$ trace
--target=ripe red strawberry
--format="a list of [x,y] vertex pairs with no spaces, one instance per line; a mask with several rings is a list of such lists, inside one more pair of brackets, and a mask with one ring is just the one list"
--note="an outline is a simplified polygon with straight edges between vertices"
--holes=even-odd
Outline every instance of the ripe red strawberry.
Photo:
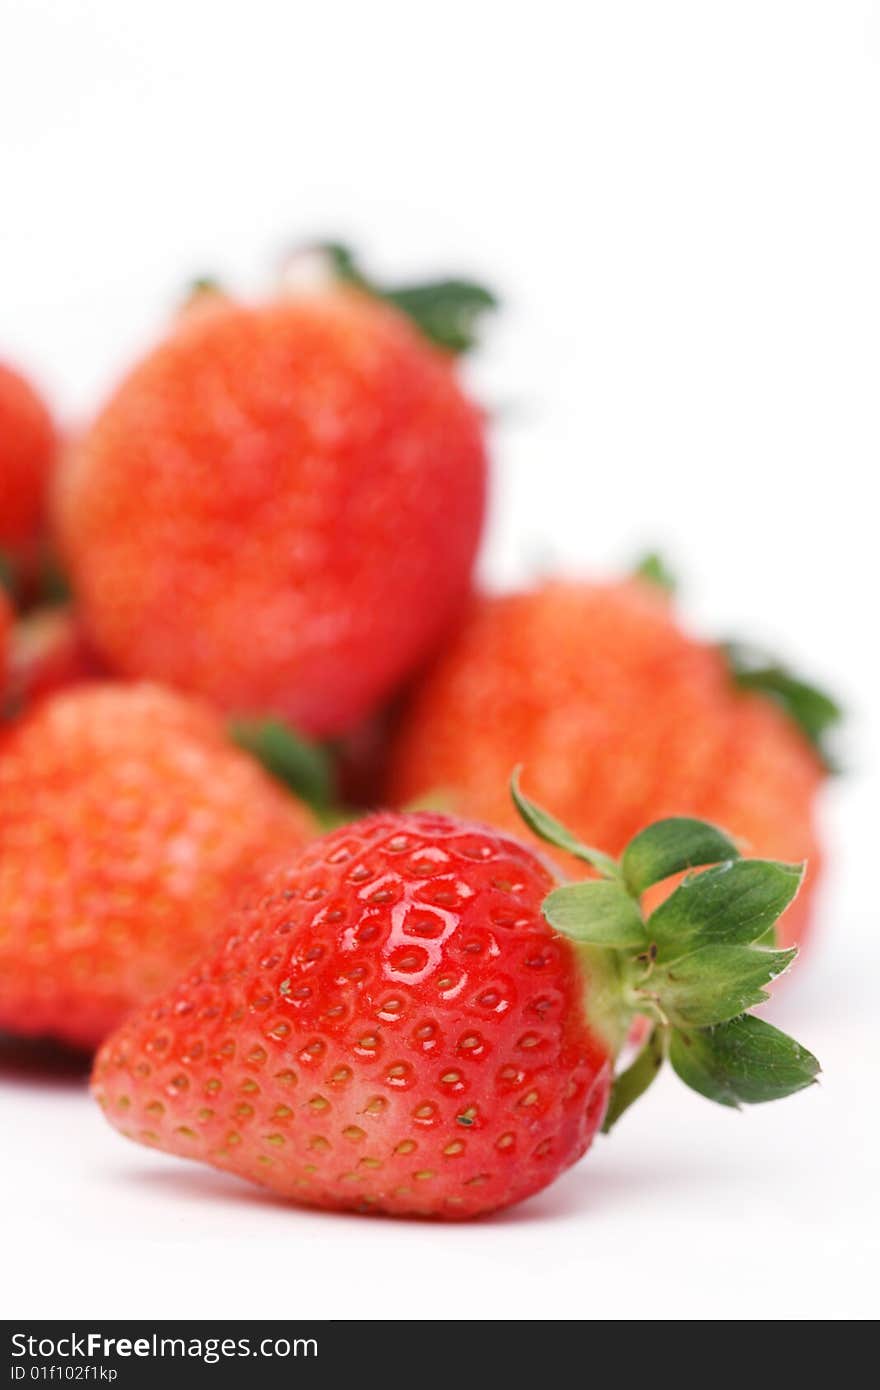
[[[136,1013],[106,1042],[96,1062],[93,1088],[110,1121],[130,1138],[216,1165],[313,1206],[456,1218],[475,1216],[515,1202],[542,1188],[585,1152],[608,1110],[615,1056],[636,1010],[652,1020],[645,1052],[617,1082],[608,1118],[612,1121],[649,1082],[665,1052],[688,1084],[726,1105],[770,1099],[810,1084],[818,1066],[799,1046],[742,1010],[766,997],[760,986],[786,966],[793,954],[753,946],[798,888],[800,869],[740,859],[722,832],[693,821],[664,821],[636,841],[620,865],[579,846],[606,878],[558,889],[541,858],[501,832],[433,813],[384,813],[333,832],[277,867],[232,915],[224,943],[164,996]],[[724,860],[679,889],[647,924],[637,904],[642,888],[687,866]],[[531,823],[571,848],[574,841],[535,807],[522,802]]]
[[151,685],[80,684],[44,700],[0,736],[0,1029],[32,1036],[47,1035],[86,1047],[97,1044],[134,1004],[166,985],[210,944],[222,920],[228,895],[248,876],[257,857],[303,843],[311,833],[310,817],[245,754],[232,747],[216,714],[196,702]]
[[46,406],[30,384],[12,368],[0,363],[0,559],[16,573],[33,565],[42,535],[47,489],[57,447],[55,428]]
[[123,674],[156,678],[203,694],[233,712],[284,716],[308,734],[339,734],[366,717],[431,651],[465,601],[483,517],[486,467],[481,416],[460,389],[450,357],[433,346],[398,308],[354,287],[338,286],[254,306],[211,295],[210,312],[185,314],[174,333],[133,370],[104,409],[63,471],[57,512],[67,558],[89,633],[111,665]]
[[[819,858],[814,806],[825,774],[819,755],[802,730],[761,687],[755,672],[752,692],[737,687],[722,649],[695,640],[681,628],[666,594],[639,578],[616,584],[548,583],[535,591],[477,600],[460,633],[425,678],[404,715],[390,758],[390,800],[403,805],[437,793],[451,810],[513,830],[517,820],[505,789],[509,768],[521,757],[530,770],[539,799],[555,806],[580,837],[619,853],[633,834],[652,819],[691,814],[724,825],[754,853],[810,863],[810,881],[781,926],[786,943],[803,939]],[[831,705],[778,670],[763,672],[765,687],[801,700],[801,713],[833,714]]]
[[9,635],[8,668],[5,687],[6,694],[5,707],[16,712],[34,700],[66,686],[93,679],[103,674],[102,665],[86,639],[76,610],[71,605],[54,605],[35,609],[23,617],[12,627]]

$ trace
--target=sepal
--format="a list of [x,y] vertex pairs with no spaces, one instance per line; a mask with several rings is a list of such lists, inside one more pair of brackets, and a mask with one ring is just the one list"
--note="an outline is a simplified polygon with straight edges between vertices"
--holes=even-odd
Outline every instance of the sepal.
[[764,935],[794,898],[803,879],[804,866],[786,864],[773,861],[742,859],[724,863],[689,876],[657,907],[648,920],[648,936],[656,944],[658,960],[673,960],[688,946],[695,948],[699,945],[752,944]]
[[329,259],[334,273],[338,279],[392,304],[408,317],[434,345],[456,354],[470,350],[476,345],[478,324],[486,313],[498,307],[498,300],[490,290],[475,282],[458,277],[395,287],[381,286],[366,276],[350,248],[338,242],[325,242],[319,248]]
[[435,345],[457,354],[471,350],[478,341],[478,325],[483,316],[498,305],[498,301],[488,289],[472,281],[460,279],[448,279],[386,291],[383,297],[407,315]]
[[641,558],[632,571],[633,576],[657,587],[671,597],[675,595],[678,587],[677,577],[667,564],[664,557],[658,552],[654,551],[647,553]]
[[683,1082],[707,1098],[733,1108],[782,1098],[814,1084],[821,1069],[815,1057],[793,1039],[754,1015],[744,1015],[714,1027],[696,1030],[672,1030],[669,1055],[672,1066]]
[[602,1128],[602,1133],[608,1133],[621,1116],[650,1086],[661,1069],[665,1058],[668,1034],[666,1029],[658,1027],[653,1030],[647,1041],[631,1065],[615,1078]]
[[548,923],[562,934],[578,942],[620,949],[643,949],[648,945],[644,921],[636,903],[617,882],[606,879],[567,884],[551,892],[544,901],[542,911]]
[[522,818],[530,829],[541,839],[587,863],[605,878],[620,879],[620,870],[618,864],[612,857],[579,841],[565,826],[524,794],[520,786],[522,767],[518,766],[513,772],[510,784],[511,796]]
[[843,718],[843,709],[828,693],[796,676],[783,664],[756,648],[744,643],[730,642],[722,647],[735,683],[740,688],[764,694],[780,706],[799,728],[818,754],[827,770],[834,771],[837,766],[827,737]]
[[653,823],[633,837],[624,850],[621,861],[625,883],[631,893],[639,895],[651,886],[688,869],[738,859],[739,851],[734,841],[723,831],[707,822],[686,817],[672,817]]
[[796,954],[796,948],[775,951],[748,945],[708,945],[700,948],[653,970],[648,985],[651,994],[655,992],[664,1013],[674,1023],[688,1027],[701,1027],[724,1022],[769,998],[764,987],[789,967]]
[[279,720],[239,718],[231,721],[229,727],[230,736],[237,745],[257,759],[269,773],[309,806],[320,820],[332,821],[335,802],[335,778],[332,758],[324,747],[306,739]]

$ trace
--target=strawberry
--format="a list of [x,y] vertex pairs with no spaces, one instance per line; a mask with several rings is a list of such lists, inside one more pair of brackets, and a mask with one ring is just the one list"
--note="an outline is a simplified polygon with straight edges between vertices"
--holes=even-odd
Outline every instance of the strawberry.
[[[689,1086],[727,1106],[772,1099],[809,1085],[818,1070],[814,1059],[790,1039],[743,1011],[766,997],[762,985],[787,966],[794,953],[755,945],[799,887],[800,867],[740,859],[734,843],[714,827],[690,820],[666,820],[637,836],[619,863],[583,845],[517,791],[521,811],[538,833],[588,861],[602,878],[559,887],[542,858],[502,832],[436,813],[380,814],[337,830],[277,865],[238,903],[222,943],[170,991],[133,1014],[100,1050],[93,1088],[111,1123],[129,1137],[176,1154],[194,1157],[314,1206],[451,1218],[472,1217],[512,1204],[543,1188],[585,1152],[600,1125],[612,1123],[650,1082],[665,1055]],[[638,900],[647,886],[689,866],[718,864],[685,881],[646,922]],[[616,1055],[635,1015],[646,1017],[649,1037],[636,1061],[613,1082]]]
[[77,686],[42,700],[0,736],[0,1029],[32,1036],[46,1035],[84,1047],[94,1046],[144,996],[167,985],[209,945],[229,894],[251,871],[256,857],[303,843],[312,831],[309,816],[246,755],[232,746],[218,717],[200,703],[154,686],[96,683]]
[[724,825],[756,854],[811,862],[810,881],[781,926],[786,942],[803,937],[819,862],[815,806],[825,772],[818,750],[789,714],[798,712],[815,735],[836,713],[830,702],[773,667],[741,669],[739,686],[722,649],[693,639],[678,623],[668,596],[658,586],[638,577],[610,585],[552,581],[530,592],[478,599],[458,635],[421,683],[404,714],[390,754],[390,799],[395,805],[419,802],[436,792],[443,807],[512,830],[517,824],[506,790],[507,770],[521,756],[533,769],[536,794],[555,807],[580,837],[619,853],[634,834],[653,819],[688,814]]
[[[335,735],[362,721],[430,653],[466,600],[483,515],[486,467],[481,416],[459,386],[450,355],[432,344],[407,316],[419,309],[398,292],[380,298],[348,280],[254,306],[211,293],[207,311],[185,313],[171,336],[134,368],[75,449],[58,488],[58,521],[88,632],[113,669],[130,676],[146,676],[203,694],[233,713],[286,717],[307,735]],[[442,341],[433,300],[424,321]]]
[[49,478],[54,463],[57,444],[56,433],[49,411],[30,383],[10,367],[0,363],[0,559],[15,577],[32,570],[35,564],[42,535]]
[[69,605],[46,605],[33,610],[23,617],[12,627],[9,637],[8,666],[6,689],[6,707],[16,711],[34,700],[63,687],[98,677],[102,672],[101,664],[84,636],[77,612]]

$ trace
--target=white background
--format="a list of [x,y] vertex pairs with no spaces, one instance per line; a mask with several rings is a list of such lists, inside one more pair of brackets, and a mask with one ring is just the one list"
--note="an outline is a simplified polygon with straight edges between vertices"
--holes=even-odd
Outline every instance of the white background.
[[876,878],[877,764],[877,472],[880,438],[880,10],[859,0],[626,3],[329,3],[0,0],[0,351],[36,372],[71,424],[87,416],[135,351],[155,337],[188,278],[212,270],[251,290],[267,284],[286,244],[318,233],[351,236],[386,274],[462,269],[492,281],[508,300],[472,378],[495,412],[496,504],[483,565],[496,584],[553,563],[592,573],[622,565],[647,542],[661,544],[684,577],[687,616],[702,631],[758,636],[842,693],[852,713],[845,755],[854,771],[831,790],[825,808],[833,865],[822,904],[819,943],[773,1012],[823,1058],[822,1089],[738,1116],[704,1104],[668,1079],[568,1177],[517,1211],[468,1228],[358,1220],[285,1209],[242,1184],[126,1145],[104,1125],[77,1078],[37,1074],[0,1059],[0,1305],[7,1316],[386,1316],[839,1318],[875,1315],[879,1248],[876,981],[880,968]]

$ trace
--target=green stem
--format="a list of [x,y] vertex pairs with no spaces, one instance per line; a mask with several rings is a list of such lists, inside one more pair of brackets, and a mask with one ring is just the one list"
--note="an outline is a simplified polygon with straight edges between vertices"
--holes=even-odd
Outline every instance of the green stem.
[[668,1045],[668,1029],[658,1025],[652,1032],[643,1048],[632,1064],[616,1077],[602,1131],[607,1134],[619,1118],[648,1088],[660,1070],[666,1057]]

